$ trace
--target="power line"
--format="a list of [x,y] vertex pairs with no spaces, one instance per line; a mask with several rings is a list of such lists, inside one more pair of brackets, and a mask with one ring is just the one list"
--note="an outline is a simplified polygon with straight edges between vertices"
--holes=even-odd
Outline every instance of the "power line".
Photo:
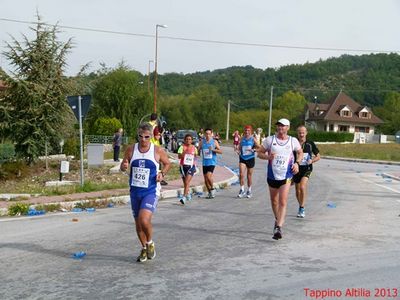
[[[257,43],[241,42],[229,41],[218,40],[200,39],[180,37],[168,36],[160,36],[159,34],[158,39],[164,39],[202,43],[218,44],[243,46],[276,48],[305,50],[328,51],[353,52],[358,52],[389,53],[400,53],[400,50],[390,50],[368,49],[335,48],[325,47],[310,47],[306,46],[286,45],[273,44]],[[57,27],[61,28],[77,30],[103,33],[120,35],[133,36],[143,37],[148,38],[155,38],[155,35],[149,34],[135,33],[91,28],[60,25],[57,24]],[[55,26],[50,24],[41,22],[24,21],[6,18],[0,18],[0,21],[19,23],[26,24],[40,24],[48,26]]]

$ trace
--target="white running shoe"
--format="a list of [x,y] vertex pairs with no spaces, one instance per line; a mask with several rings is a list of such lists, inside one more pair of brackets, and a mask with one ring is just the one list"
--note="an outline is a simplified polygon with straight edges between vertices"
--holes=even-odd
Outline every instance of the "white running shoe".
[[237,196],[238,198],[242,198],[246,196],[246,194],[244,190],[240,189],[240,190]]

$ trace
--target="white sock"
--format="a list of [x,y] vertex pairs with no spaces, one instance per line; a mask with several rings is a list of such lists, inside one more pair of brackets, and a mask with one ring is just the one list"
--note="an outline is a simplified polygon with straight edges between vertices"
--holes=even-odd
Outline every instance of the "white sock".
[[248,187],[248,192],[252,193],[251,192],[251,186]]
[[154,242],[151,240],[145,243],[148,245],[152,243]]
[[243,191],[244,191],[244,184],[243,187],[242,185],[240,189]]

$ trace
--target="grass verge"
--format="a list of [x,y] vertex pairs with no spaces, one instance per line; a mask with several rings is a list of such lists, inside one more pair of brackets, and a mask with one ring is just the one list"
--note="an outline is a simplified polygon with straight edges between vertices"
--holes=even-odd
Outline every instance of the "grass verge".
[[317,148],[318,147],[322,156],[327,156],[342,157],[351,158],[368,159],[375,160],[392,161],[396,161],[400,162],[400,144],[317,144]]

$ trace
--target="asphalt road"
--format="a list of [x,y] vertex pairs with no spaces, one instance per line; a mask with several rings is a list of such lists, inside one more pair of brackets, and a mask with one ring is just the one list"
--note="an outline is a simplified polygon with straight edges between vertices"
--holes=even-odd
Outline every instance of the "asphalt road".
[[[265,179],[265,162],[258,160],[256,164],[252,199],[237,199],[238,185],[218,191],[216,199],[196,198],[183,208],[175,198],[161,201],[153,220],[157,255],[155,260],[140,264],[135,262],[139,247],[129,206],[99,210],[94,213],[68,213],[31,217],[0,219],[0,299],[316,299],[324,293],[335,293],[335,297],[325,297],[325,299],[400,299],[400,269],[399,257],[400,243],[400,182],[383,178],[380,174],[387,171],[400,171],[400,167],[324,160],[317,163],[309,185],[309,197],[305,219],[296,219],[297,205],[292,188],[289,200],[289,210],[281,241],[272,240],[273,219]],[[229,148],[224,150],[223,162],[229,166],[236,166],[237,160]],[[70,257],[77,251],[84,251],[88,254],[80,261]],[[353,294],[346,294],[351,288],[355,288]],[[79,222],[71,222],[74,217]]]

